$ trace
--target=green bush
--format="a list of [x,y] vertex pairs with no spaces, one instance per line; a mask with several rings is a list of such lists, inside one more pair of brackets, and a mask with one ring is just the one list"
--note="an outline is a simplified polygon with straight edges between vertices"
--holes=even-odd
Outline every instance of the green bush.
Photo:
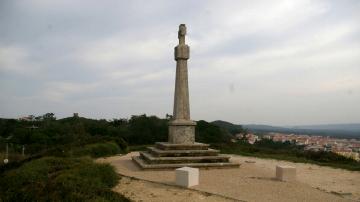
[[129,201],[124,197],[111,191],[111,188],[117,184],[118,177],[113,168],[107,164],[96,164],[89,158],[70,158],[46,157],[23,164],[21,167],[3,173],[0,177],[0,200],[7,201]]
[[5,171],[12,169],[18,168],[23,164],[36,159],[47,156],[60,157],[77,157],[88,156],[96,158],[101,157],[115,155],[121,153],[127,152],[128,149],[126,145],[125,151],[120,148],[118,143],[112,142],[106,142],[102,143],[93,144],[85,145],[66,145],[53,147],[45,151],[40,152],[34,155],[28,156],[25,158],[21,157],[15,159],[13,154],[9,155],[11,161],[7,164],[0,163],[0,174]]
[[72,155],[77,156],[85,156],[89,155],[89,156],[97,158],[100,157],[109,156],[117,154],[119,154],[121,151],[120,147],[115,143],[113,142],[108,142],[106,143],[102,143],[86,145],[81,148],[74,149]]
[[229,133],[225,130],[211,123],[201,120],[199,121],[198,121],[195,129],[196,131],[196,137],[195,135],[196,142],[209,143],[225,143],[230,141],[231,137],[230,133]]
[[96,144],[101,143],[114,142],[119,146],[123,153],[127,153],[128,147],[128,145],[126,141],[124,141],[124,139],[119,137],[101,136],[93,136],[83,139],[82,141],[79,145],[79,146],[89,144]]

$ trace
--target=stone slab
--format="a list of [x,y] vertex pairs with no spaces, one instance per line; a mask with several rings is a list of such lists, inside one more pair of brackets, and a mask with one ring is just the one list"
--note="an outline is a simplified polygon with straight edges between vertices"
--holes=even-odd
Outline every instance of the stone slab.
[[195,142],[192,144],[175,144],[167,142],[156,142],[155,145],[156,148],[163,150],[206,150],[209,148],[209,144],[199,143]]
[[162,150],[155,147],[147,147],[148,151],[154,156],[159,157],[171,157],[190,156],[215,156],[219,154],[219,150],[211,149],[210,148],[206,150]]
[[276,179],[280,180],[281,181],[295,181],[296,179],[296,168],[291,166],[277,165],[276,168]]
[[138,156],[133,156],[132,159],[141,169],[146,170],[172,170],[174,169],[188,166],[189,167],[193,167],[202,169],[206,169],[217,168],[215,169],[224,168],[237,168],[241,165],[240,164],[231,162],[219,163],[185,163],[165,164],[149,164],[142,159]]
[[199,169],[197,168],[186,167],[182,167],[175,170],[175,175],[176,177],[175,184],[184,187],[190,187],[195,186],[199,184]]

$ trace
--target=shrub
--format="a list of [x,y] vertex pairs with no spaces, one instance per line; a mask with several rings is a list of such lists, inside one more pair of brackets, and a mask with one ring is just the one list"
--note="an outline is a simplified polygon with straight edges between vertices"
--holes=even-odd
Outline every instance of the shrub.
[[196,142],[209,143],[225,143],[230,141],[231,137],[231,135],[221,128],[211,123],[206,122],[206,121],[201,120],[197,122],[196,129],[196,134],[195,139],[196,137]]
[[23,164],[20,168],[4,172],[0,177],[0,194],[3,201],[129,201],[124,197],[111,191],[111,188],[117,184],[118,177],[114,170],[110,165],[104,164],[96,164],[89,158],[70,158],[46,157]]
[[102,143],[86,145],[82,148],[74,149],[72,155],[77,156],[86,156],[88,155],[96,158],[101,157],[114,155],[120,153],[121,151],[120,147],[115,143],[113,142],[109,142],[105,143]]

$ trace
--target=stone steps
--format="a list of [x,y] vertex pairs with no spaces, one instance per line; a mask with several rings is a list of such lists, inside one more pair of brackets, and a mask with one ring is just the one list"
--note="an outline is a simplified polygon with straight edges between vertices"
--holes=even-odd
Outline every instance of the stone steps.
[[217,156],[219,152],[219,150],[210,149],[210,148],[206,150],[162,150],[155,147],[147,147],[148,150],[153,156],[158,157],[174,157],[193,156]]
[[132,157],[132,159],[141,169],[148,170],[165,170],[174,169],[178,168],[185,167],[206,168],[206,169],[211,168],[238,168],[239,166],[239,164],[230,162],[212,163],[181,163],[161,164],[149,164],[143,159],[139,156],[134,156],[136,157]]
[[229,162],[229,156],[222,155],[210,156],[195,156],[175,157],[158,157],[154,156],[148,152],[144,151],[145,152],[140,152],[140,157],[142,157],[147,163],[152,164],[161,164],[180,163],[210,163]]
[[133,157],[133,161],[143,169],[151,169],[173,169],[188,166],[188,167],[209,168],[230,168],[239,167],[239,164],[230,162],[230,156],[219,154],[219,150],[210,149],[208,144],[199,143],[189,144],[177,144],[165,142],[157,142],[154,147],[148,147],[147,150],[149,151],[143,151],[139,152],[140,156]]

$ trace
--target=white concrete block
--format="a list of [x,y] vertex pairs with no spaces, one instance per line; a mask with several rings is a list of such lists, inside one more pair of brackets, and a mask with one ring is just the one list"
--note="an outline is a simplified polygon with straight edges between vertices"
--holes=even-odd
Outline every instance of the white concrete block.
[[194,186],[199,184],[199,169],[197,168],[185,167],[183,167],[175,170],[176,174],[176,185],[182,186],[185,187],[189,187]]
[[276,177],[278,180],[285,181],[295,181],[296,179],[296,168],[291,166],[285,166],[277,165],[276,168]]

